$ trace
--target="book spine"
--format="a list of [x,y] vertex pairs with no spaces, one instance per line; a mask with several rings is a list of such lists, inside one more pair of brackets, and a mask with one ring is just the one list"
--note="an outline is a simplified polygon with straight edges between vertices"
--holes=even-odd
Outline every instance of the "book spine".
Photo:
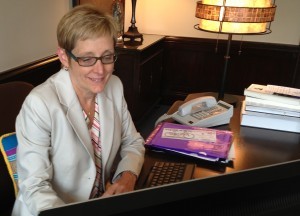
[[298,116],[293,116],[280,113],[272,113],[264,112],[250,111],[246,109],[244,114],[252,116],[259,116],[271,118],[275,118],[282,119],[291,120],[300,121],[300,117]]
[[294,117],[277,115],[264,113],[260,113],[258,116],[257,113],[254,115],[255,112],[250,112],[246,110],[245,109],[245,101],[243,101],[241,109],[241,126],[246,126],[270,129],[293,132],[300,132],[300,118]]
[[264,108],[274,109],[290,111],[296,112],[300,112],[300,105],[292,105],[284,103],[277,102],[268,100],[261,99],[248,96],[245,97],[246,106],[250,106]]
[[278,109],[274,109],[262,107],[250,106],[246,104],[246,111],[250,113],[253,113],[254,116],[256,113],[260,113],[265,114],[263,113],[270,114],[286,116],[296,117],[300,117],[300,112],[286,111],[287,110]]
[[295,121],[282,119],[277,119],[259,116],[250,115],[244,114],[242,114],[241,119],[241,125],[244,126],[256,127],[261,128],[278,130],[291,132],[295,132],[299,133],[300,131],[300,123],[299,121]]
[[300,121],[300,120],[299,116],[295,116],[285,115],[282,113],[281,114],[275,113],[263,112],[247,110],[247,106],[244,100],[242,103],[241,113],[245,115],[254,116],[259,116],[268,118],[277,119],[281,119],[295,121]]
[[145,141],[145,145],[151,145],[153,139],[158,132],[161,128],[164,123],[162,122],[158,124],[147,138]]
[[245,89],[244,91],[244,95],[247,96],[258,98],[264,99],[267,100],[276,101],[281,103],[285,103],[293,105],[298,105],[300,104],[300,100],[299,99],[291,98],[286,97],[272,94],[269,94],[257,92]]

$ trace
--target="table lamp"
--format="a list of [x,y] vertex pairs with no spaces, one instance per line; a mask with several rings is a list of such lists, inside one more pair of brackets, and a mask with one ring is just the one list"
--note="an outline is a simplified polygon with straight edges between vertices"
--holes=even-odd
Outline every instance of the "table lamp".
[[[131,0],[132,4],[132,10],[131,25],[128,29],[128,31],[123,34],[123,41],[126,42],[126,38],[128,38],[127,42],[128,42],[134,45],[135,44],[141,44],[143,40],[143,36],[142,34],[138,32],[138,28],[135,25],[136,22],[135,13],[136,4],[137,0]],[[135,40],[138,39],[140,40]]]
[[270,27],[275,15],[276,8],[275,1],[269,0],[203,0],[197,2],[196,11],[195,16],[200,19],[199,24],[194,25],[195,29],[210,32],[224,34],[228,34],[227,46],[226,53],[224,57],[224,67],[222,75],[220,88],[218,94],[218,99],[223,100],[224,98],[224,89],[226,78],[228,62],[230,58],[229,54],[232,37],[232,35],[258,35],[271,33]]

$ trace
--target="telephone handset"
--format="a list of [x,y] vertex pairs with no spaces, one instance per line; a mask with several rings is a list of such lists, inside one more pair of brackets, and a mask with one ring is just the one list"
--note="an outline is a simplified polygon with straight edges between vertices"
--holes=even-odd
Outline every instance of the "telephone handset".
[[180,123],[193,126],[207,127],[211,127],[219,125],[228,124],[233,114],[233,105],[227,103],[221,100],[217,102],[215,98],[211,96],[203,96],[205,97],[200,97],[189,101],[180,106],[178,110],[174,113],[170,115],[165,114],[156,121],[155,126],[160,122],[168,118],[171,118],[175,120]]

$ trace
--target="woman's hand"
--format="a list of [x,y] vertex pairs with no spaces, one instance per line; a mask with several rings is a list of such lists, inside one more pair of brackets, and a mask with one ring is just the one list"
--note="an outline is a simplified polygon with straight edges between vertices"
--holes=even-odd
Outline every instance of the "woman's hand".
[[133,191],[134,189],[135,184],[137,180],[137,176],[131,172],[129,171],[123,171],[119,179],[116,180],[113,184],[109,183],[106,184],[106,190],[102,196],[103,197],[107,197],[116,194],[118,194],[126,192]]

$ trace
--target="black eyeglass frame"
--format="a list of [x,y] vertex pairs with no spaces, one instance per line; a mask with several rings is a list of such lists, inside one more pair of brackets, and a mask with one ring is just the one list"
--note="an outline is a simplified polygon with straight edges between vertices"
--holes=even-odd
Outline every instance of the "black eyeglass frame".
[[[115,53],[104,55],[100,57],[95,57],[91,56],[87,57],[78,57],[74,55],[71,51],[65,50],[68,55],[81,66],[84,67],[90,67],[96,64],[97,61],[100,60],[102,64],[106,65],[107,64],[113,64],[117,59],[117,55]],[[84,58],[88,58],[95,59],[94,63],[89,65],[83,65],[78,61],[81,60],[86,59]],[[113,61],[111,62],[103,62],[103,59],[108,56],[113,56]]]

